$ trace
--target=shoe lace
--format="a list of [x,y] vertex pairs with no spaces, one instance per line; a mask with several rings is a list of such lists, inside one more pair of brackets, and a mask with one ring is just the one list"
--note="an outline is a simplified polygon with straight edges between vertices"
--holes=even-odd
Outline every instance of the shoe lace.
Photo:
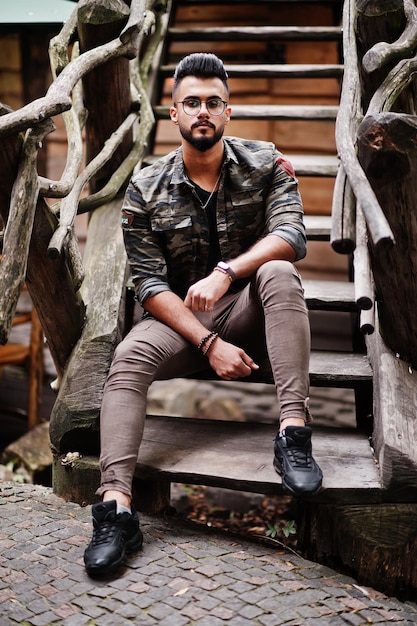
[[296,446],[294,447],[287,447],[287,455],[289,458],[291,464],[298,468],[302,468],[309,469],[312,467],[312,457],[308,450],[301,447]]
[[114,522],[103,522],[94,529],[93,533],[92,542],[94,546],[101,545],[107,543],[111,541],[116,531],[116,527]]

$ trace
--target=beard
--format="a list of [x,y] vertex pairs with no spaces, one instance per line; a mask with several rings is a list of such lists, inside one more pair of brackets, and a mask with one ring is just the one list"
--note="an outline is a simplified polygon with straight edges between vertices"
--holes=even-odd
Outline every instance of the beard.
[[182,128],[179,125],[179,130],[181,135],[185,140],[199,151],[204,152],[208,150],[221,140],[224,132],[224,128],[220,128],[213,133],[213,135],[209,136],[202,135],[198,137],[194,137],[192,133],[192,127],[190,130]]

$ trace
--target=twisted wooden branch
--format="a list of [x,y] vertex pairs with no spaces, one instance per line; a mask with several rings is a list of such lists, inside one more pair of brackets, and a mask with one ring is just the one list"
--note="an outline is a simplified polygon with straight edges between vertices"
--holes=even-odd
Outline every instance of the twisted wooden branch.
[[360,92],[358,82],[358,60],[355,39],[355,10],[353,0],[346,0],[344,7],[343,22],[344,26],[343,33],[343,42],[346,53],[344,76],[341,95],[339,112],[336,122],[336,143],[341,161],[357,200],[362,207],[372,240],[378,246],[392,246],[394,242],[394,237],[388,222],[378,202],[374,192],[357,158],[354,142],[356,138],[356,132],[360,120],[357,112],[360,110]]
[[137,55],[137,39],[135,36],[133,42],[122,43],[119,38],[111,41],[86,52],[65,67],[50,87],[45,96],[34,101],[16,111],[0,117],[0,135],[19,132],[39,123],[45,119],[62,113],[69,110],[72,105],[70,95],[77,82],[86,74],[98,66],[103,64],[112,59],[122,56],[130,58]]
[[407,24],[401,36],[394,43],[379,42],[372,47],[364,56],[362,62],[363,67],[368,74],[380,68],[388,62],[398,58],[409,56],[415,48],[417,43],[417,8],[412,0],[404,0],[404,12],[407,20]]
[[52,238],[48,248],[48,253],[51,258],[56,258],[61,254],[65,239],[72,233],[72,227],[77,211],[80,196],[85,185],[112,156],[118,147],[122,142],[125,135],[131,128],[137,117],[137,113],[131,113],[126,119],[105,143],[103,149],[86,167],[77,179],[69,194],[61,200],[60,217],[60,223]]
[[37,174],[37,152],[44,137],[55,128],[53,122],[48,119],[27,132],[23,145],[17,177],[13,188],[9,215],[4,234],[3,251],[3,257],[0,264],[1,303],[0,318],[0,343],[5,344],[8,339],[14,316],[18,299],[25,280],[28,254],[39,189],[39,184]]
[[[39,178],[40,184],[40,195],[55,198],[61,198],[67,195],[74,185],[82,164],[83,154],[82,128],[85,122],[86,117],[86,113],[82,103],[82,91],[81,80],[74,87],[72,94],[73,105],[70,110],[62,114],[66,130],[68,141],[68,147],[66,163],[63,173],[59,181],[55,181],[42,177]],[[53,47],[51,51],[50,61],[53,74],[55,76],[58,65],[63,68],[64,58],[55,56],[58,51],[62,55],[62,47]],[[77,41],[73,48],[72,59],[79,57],[79,45]]]

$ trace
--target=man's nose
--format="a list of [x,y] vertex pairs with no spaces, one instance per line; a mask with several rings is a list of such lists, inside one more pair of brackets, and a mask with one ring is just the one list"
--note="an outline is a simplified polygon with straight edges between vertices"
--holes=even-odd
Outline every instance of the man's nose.
[[206,102],[202,101],[200,105],[200,110],[198,115],[200,116],[203,115],[209,116],[210,114],[206,104]]

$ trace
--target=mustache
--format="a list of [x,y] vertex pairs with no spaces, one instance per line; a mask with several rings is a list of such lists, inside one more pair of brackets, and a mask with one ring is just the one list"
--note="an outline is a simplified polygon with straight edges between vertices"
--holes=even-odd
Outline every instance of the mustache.
[[193,124],[191,128],[193,129],[202,126],[206,126],[215,130],[215,125],[208,121],[198,121]]

